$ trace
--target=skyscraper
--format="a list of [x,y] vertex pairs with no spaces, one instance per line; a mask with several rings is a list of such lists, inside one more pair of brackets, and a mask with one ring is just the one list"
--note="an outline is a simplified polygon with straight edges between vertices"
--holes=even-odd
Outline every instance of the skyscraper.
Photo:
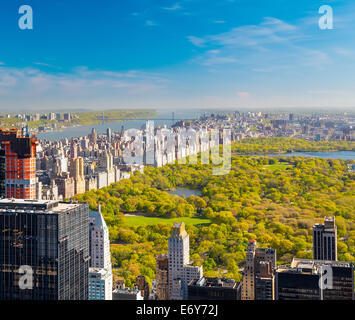
[[78,157],[80,158],[76,158],[72,159],[70,170],[71,176],[74,180],[74,190],[75,194],[85,193],[85,181],[84,170],[84,166],[83,157]]
[[313,256],[315,260],[322,260],[337,261],[337,230],[335,222],[335,217],[324,217],[324,224],[315,224],[313,228]]
[[70,148],[70,156],[73,160],[74,159],[78,157],[78,147],[76,141],[73,139],[71,139]]
[[89,245],[91,258],[90,265],[90,278],[89,289],[90,293],[89,300],[112,300],[112,269],[110,251],[109,232],[106,224],[101,212],[101,205],[99,205],[98,211],[89,211],[89,218],[90,223],[89,228]]
[[36,139],[32,137],[27,137],[22,135],[20,130],[15,128],[10,129],[0,129],[0,148],[3,150],[0,154],[0,166],[5,167],[5,174],[0,175],[0,191],[3,197],[21,199],[36,199],[36,147],[38,143]]
[[275,280],[274,271],[270,262],[264,261],[260,261],[259,264],[259,269],[255,276],[255,300],[274,300],[275,298]]
[[0,300],[88,300],[88,281],[89,261],[88,204],[66,203],[55,201],[2,199],[0,203],[0,253]]
[[142,296],[143,296],[144,300],[149,300],[150,290],[149,285],[146,280],[144,276],[137,276],[136,279],[136,286],[139,291],[140,291]]
[[169,298],[169,276],[168,274],[169,270],[168,257],[165,253],[164,255],[161,255],[156,258],[156,294],[157,300],[168,300]]
[[97,134],[95,129],[93,128],[92,127],[92,131],[89,137],[90,138],[90,142],[94,144],[98,143],[97,142]]
[[172,233],[169,239],[168,261],[169,267],[168,273],[169,277],[169,298],[172,300],[176,300],[187,299],[187,285],[192,280],[201,278],[203,274],[202,266],[198,267],[190,265],[189,256],[189,236],[185,229],[185,224],[183,222],[174,224]]
[[[348,262],[302,259],[294,258],[290,267],[284,266],[279,267],[276,272],[276,300],[354,300],[354,266],[353,262]],[[325,267],[330,267],[329,271],[325,272],[321,269]],[[320,282],[327,285],[322,288]],[[328,277],[326,281],[324,277]]]
[[247,247],[246,258],[246,264],[243,272],[242,285],[242,295],[241,293],[242,300],[255,300],[255,287],[256,277],[260,275],[263,270],[261,266],[263,262],[269,263],[272,273],[276,266],[276,250],[269,248],[258,248],[257,244],[255,240],[250,240]]
[[0,199],[6,197],[6,155],[5,150],[4,150],[0,148]]
[[103,268],[99,268],[89,267],[89,300],[112,300],[112,273],[108,270]]
[[112,132],[111,128],[107,128],[107,140],[110,144],[112,140]]

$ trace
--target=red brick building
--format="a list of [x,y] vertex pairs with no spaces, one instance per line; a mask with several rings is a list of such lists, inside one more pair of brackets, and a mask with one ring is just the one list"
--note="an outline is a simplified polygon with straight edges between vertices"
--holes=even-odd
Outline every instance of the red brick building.
[[1,197],[21,199],[36,199],[36,148],[38,141],[33,137],[27,137],[21,134],[20,130],[16,128],[12,128],[10,129],[0,129],[0,149],[2,149],[1,158],[2,168],[5,168],[5,173],[1,177],[2,181],[1,182],[2,189],[0,192]]

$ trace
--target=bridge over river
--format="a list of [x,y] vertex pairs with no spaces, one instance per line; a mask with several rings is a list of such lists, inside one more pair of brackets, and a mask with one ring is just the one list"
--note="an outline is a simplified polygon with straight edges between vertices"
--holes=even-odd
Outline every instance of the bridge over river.
[[105,122],[118,121],[125,121],[142,120],[149,121],[147,120],[156,121],[170,121],[174,122],[181,121],[193,121],[197,119],[193,118],[195,119],[185,119],[187,118],[181,119],[177,119],[175,118],[175,114],[176,113],[172,112],[172,117],[170,118],[140,118],[136,119],[128,118],[115,118],[105,117],[105,115],[103,111],[102,113],[102,117],[96,119],[101,119],[102,121],[102,125],[106,124],[105,123]]

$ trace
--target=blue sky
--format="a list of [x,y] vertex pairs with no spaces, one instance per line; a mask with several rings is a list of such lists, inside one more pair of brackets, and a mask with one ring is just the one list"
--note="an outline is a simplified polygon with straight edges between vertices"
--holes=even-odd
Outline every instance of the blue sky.
[[[9,112],[16,109],[100,108],[168,108],[181,109],[192,108],[221,109],[246,107],[279,108],[321,107],[348,108],[355,106],[355,4],[350,0],[191,0],[59,0],[3,0],[0,4],[0,109]],[[33,30],[20,30],[18,26],[18,9],[23,3],[33,7]],[[334,30],[320,30],[318,23],[320,16],[318,10],[321,5],[330,5],[334,12]]]

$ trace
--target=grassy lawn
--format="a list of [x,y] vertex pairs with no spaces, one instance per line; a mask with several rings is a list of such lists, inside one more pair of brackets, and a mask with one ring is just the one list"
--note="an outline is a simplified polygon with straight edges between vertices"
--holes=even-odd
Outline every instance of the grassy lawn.
[[203,224],[207,225],[211,223],[212,222],[208,219],[204,219],[191,217],[169,218],[152,217],[136,216],[130,217],[132,216],[127,216],[123,219],[127,225],[132,225],[136,226],[143,225],[153,225],[161,223],[170,224],[172,224],[176,222],[183,222],[187,225],[199,225]]
[[278,164],[267,165],[263,166],[264,169],[268,169],[274,171],[278,169],[285,170],[288,168],[292,168],[292,165],[291,165],[284,163],[276,163]]

